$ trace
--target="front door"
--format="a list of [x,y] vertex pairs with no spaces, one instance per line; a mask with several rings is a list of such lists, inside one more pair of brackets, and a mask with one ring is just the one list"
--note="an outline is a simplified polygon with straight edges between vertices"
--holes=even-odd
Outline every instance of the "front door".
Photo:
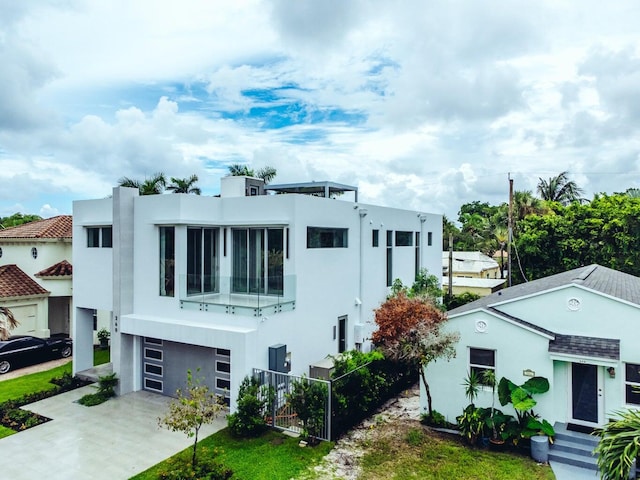
[[595,365],[587,364],[572,363],[571,374],[571,412],[573,421],[577,423],[586,424],[600,424],[600,419],[602,392],[602,375],[601,368]]

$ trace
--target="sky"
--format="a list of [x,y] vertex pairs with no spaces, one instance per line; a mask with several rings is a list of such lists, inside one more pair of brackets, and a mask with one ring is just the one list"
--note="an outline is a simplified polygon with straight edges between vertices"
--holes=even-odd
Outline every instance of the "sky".
[[417,0],[227,0],[0,0],[0,217],[18,212],[48,216],[72,213],[72,201],[107,197],[122,176],[143,180],[157,172],[181,179],[196,173],[204,195],[215,195],[230,164],[245,164],[254,170],[268,165],[278,169],[274,184],[326,180],[358,186],[360,202],[444,214],[455,221],[460,205],[477,200],[495,205],[508,201],[509,177],[517,190],[535,190],[540,178],[546,179],[567,170],[588,198],[640,186],[640,1],[619,1]]

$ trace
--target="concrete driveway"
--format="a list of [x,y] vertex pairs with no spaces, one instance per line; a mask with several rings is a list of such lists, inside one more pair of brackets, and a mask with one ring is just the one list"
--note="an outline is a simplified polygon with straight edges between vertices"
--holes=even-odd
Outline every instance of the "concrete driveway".
[[[170,432],[157,426],[157,418],[165,414],[170,398],[148,392],[136,392],[117,397],[97,406],[86,407],[74,402],[85,394],[95,392],[95,386],[88,386],[22,407],[54,420],[22,432],[0,439],[0,448],[3,460],[0,475],[1,479],[24,480],[43,478],[50,480],[124,480],[150,467],[192,444],[192,439],[181,433]],[[223,415],[214,424],[203,427],[199,438],[205,437],[225,427],[227,422]]]

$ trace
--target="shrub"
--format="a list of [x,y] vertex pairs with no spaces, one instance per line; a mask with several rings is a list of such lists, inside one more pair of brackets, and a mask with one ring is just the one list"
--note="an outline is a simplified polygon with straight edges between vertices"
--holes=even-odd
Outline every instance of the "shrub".
[[272,386],[265,385],[261,387],[257,378],[247,376],[242,381],[239,391],[236,412],[228,416],[228,426],[233,436],[240,437],[256,437],[262,434],[268,428],[266,417],[273,404],[275,394]]
[[186,479],[201,480],[229,480],[233,475],[233,471],[214,458],[220,453],[216,448],[212,453],[208,453],[205,449],[201,449],[197,464],[193,466],[191,461],[184,457],[178,457],[167,460],[165,464],[167,467],[158,473],[158,480],[182,480]]
[[422,430],[415,428],[411,428],[406,435],[406,440],[409,445],[415,447],[419,446],[423,443],[424,439],[424,433]]
[[97,392],[93,394],[89,394],[85,395],[78,400],[78,403],[85,406],[94,406],[105,402],[110,398],[115,396],[115,391],[114,389],[117,384],[118,380],[115,373],[113,373],[108,375],[99,377],[99,383]]
[[445,428],[458,427],[455,425],[450,424],[442,414],[435,410],[433,410],[431,416],[427,413],[421,414],[420,418],[420,422],[424,425],[440,428]]

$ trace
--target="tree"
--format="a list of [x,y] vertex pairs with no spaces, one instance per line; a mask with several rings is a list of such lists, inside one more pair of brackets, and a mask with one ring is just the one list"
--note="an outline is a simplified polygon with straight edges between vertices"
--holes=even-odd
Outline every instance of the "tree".
[[28,214],[16,213],[8,217],[0,217],[0,228],[7,228],[24,224],[39,220],[42,220],[42,217],[32,214]]
[[565,206],[576,201],[582,203],[584,199],[580,196],[584,193],[582,188],[579,187],[575,181],[569,180],[567,171],[563,171],[555,177],[551,177],[547,180],[540,178],[537,186],[537,190],[543,200],[555,202],[558,202]]
[[200,195],[202,190],[194,184],[198,181],[198,176],[194,174],[189,177],[181,179],[173,177],[171,177],[171,184],[167,185],[167,190],[176,193],[180,193]]
[[12,312],[8,307],[0,306],[0,341],[7,340],[10,336],[10,331],[18,326],[19,322],[15,318]]
[[640,453],[640,411],[632,410],[615,412],[620,417],[608,423],[601,429],[597,429],[595,433],[600,436],[600,440],[594,452],[597,456],[597,462],[602,480],[628,480],[632,463]]
[[234,164],[228,167],[229,175],[232,176],[246,176],[258,178],[262,179],[266,185],[267,184],[270,183],[277,174],[277,172],[275,168],[268,166],[266,166],[256,171],[247,167],[246,165]]
[[375,321],[378,327],[372,336],[372,342],[383,351],[386,357],[395,360],[411,363],[418,369],[427,396],[429,416],[433,413],[431,396],[425,372],[427,365],[439,358],[451,359],[455,356],[454,344],[459,340],[459,334],[442,332],[441,328],[446,320],[446,315],[430,301],[421,296],[409,297],[403,290],[386,300],[375,312]]
[[169,410],[164,417],[158,419],[159,426],[164,427],[172,431],[185,433],[189,438],[194,437],[192,455],[192,467],[196,467],[196,451],[199,431],[204,424],[210,424],[217,418],[224,407],[217,396],[211,392],[206,385],[202,385],[200,379],[194,379],[190,370],[187,373],[187,385],[185,390],[180,389],[176,390],[176,399],[170,403]]
[[143,181],[132,179],[128,177],[121,177],[118,181],[119,186],[125,187],[136,188],[139,190],[140,195],[151,195],[162,194],[167,183],[164,173],[158,172]]

